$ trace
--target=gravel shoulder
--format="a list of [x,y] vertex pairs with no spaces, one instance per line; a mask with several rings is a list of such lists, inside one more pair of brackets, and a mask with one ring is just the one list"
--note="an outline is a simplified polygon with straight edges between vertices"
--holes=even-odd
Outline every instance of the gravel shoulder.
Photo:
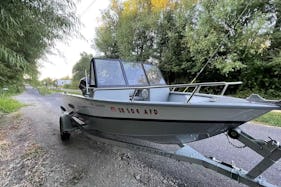
[[[69,143],[61,143],[59,136],[58,120],[60,114],[59,107],[61,100],[61,95],[57,94],[46,96],[40,96],[36,90],[29,88],[25,92],[16,98],[28,105],[16,113],[0,118],[0,186],[234,186],[244,186],[238,183],[216,173],[199,166],[181,162],[162,157],[139,152],[133,152],[126,149],[115,147],[111,145],[107,145],[91,140],[79,132],[74,132]],[[241,164],[245,169],[249,169],[251,164],[260,159],[256,154],[247,149],[235,149],[228,143],[225,135],[220,135],[209,139],[197,142],[191,144],[193,147],[207,155],[215,156],[218,159],[230,162],[235,161],[239,167]],[[261,138],[266,138],[270,136],[280,141],[281,128],[276,128],[258,125],[247,124],[242,126],[244,130]],[[281,164],[277,163],[264,174],[271,182],[277,185],[281,185]],[[170,146],[160,145],[167,149],[174,149],[174,146]]]

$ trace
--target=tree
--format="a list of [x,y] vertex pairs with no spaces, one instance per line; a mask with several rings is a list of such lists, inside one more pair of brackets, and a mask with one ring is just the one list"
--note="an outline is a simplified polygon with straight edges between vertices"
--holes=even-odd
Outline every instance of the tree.
[[19,84],[22,82],[24,74],[32,74],[31,77],[35,77],[37,66],[36,60],[43,56],[46,51],[53,45],[56,40],[62,39],[71,32],[75,28],[75,24],[78,22],[74,12],[75,10],[75,6],[71,0],[65,0],[61,1],[55,0],[48,1],[32,0],[26,0],[28,1],[20,0],[16,1],[2,0],[0,6],[0,22],[1,26],[0,31],[0,57],[1,67],[0,86],[7,84]]
[[280,93],[281,89],[281,85],[278,81],[281,75],[280,57],[281,45],[281,3],[277,0],[269,0],[265,1],[255,0],[249,1],[243,0],[239,1],[233,0],[208,0],[198,1],[183,0],[179,1],[165,0],[138,0],[134,1],[130,0],[122,1],[114,0],[108,10],[103,13],[103,25],[97,29],[96,47],[108,57],[112,55],[126,60],[141,61],[152,61],[158,64],[167,79],[171,82],[184,82],[191,81],[204,66],[207,65],[196,81],[231,81],[239,79],[244,81],[244,89],[257,90],[261,92],[265,92],[270,89],[272,93]]
[[90,69],[90,62],[93,57],[91,54],[86,54],[88,53],[84,52],[80,54],[80,59],[74,66],[72,70],[73,77],[72,80],[72,84],[75,88],[78,85],[81,78],[85,77],[85,70],[86,70],[88,75],[89,75]]
[[54,85],[54,80],[48,77],[48,78],[43,79],[41,82],[42,85],[47,87],[50,86],[54,86],[55,84]]
[[281,30],[279,23],[281,10],[279,1],[261,1],[257,0],[249,1],[241,1],[225,0],[223,1],[203,1],[191,9],[186,30],[186,36],[185,41],[190,50],[190,54],[194,63],[194,72],[198,72],[206,63],[209,63],[207,67],[199,77],[199,81],[214,80],[214,81],[227,80],[231,81],[239,79],[244,81],[241,90],[249,90],[270,96],[277,97],[281,90],[279,81],[281,76],[281,68],[280,63],[276,63],[276,58],[278,59],[280,48],[280,38],[278,41],[278,36]]

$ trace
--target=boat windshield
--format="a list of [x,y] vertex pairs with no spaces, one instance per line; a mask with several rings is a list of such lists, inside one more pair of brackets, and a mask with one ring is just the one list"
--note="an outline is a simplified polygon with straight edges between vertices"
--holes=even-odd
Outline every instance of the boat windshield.
[[138,86],[159,85],[166,84],[158,67],[153,65],[140,63],[122,61],[118,60],[102,59],[95,59],[93,69],[94,67],[95,71],[91,71],[92,75],[95,74],[97,85],[98,87],[117,86]]
[[141,63],[123,62],[122,62],[123,64],[126,76],[126,77],[128,81],[129,86],[135,86],[144,85],[148,85],[148,82],[143,68]]
[[126,84],[119,61],[115,60],[106,60],[96,59],[95,62],[96,77],[98,86],[126,86]]
[[163,79],[162,75],[160,71],[156,66],[148,64],[143,64],[147,77],[149,81],[150,85],[161,85],[166,84],[164,79]]

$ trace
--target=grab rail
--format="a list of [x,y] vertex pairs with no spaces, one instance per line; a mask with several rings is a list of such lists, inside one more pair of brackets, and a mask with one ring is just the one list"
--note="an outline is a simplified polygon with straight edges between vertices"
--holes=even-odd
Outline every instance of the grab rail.
[[[165,85],[146,86],[125,87],[108,87],[98,88],[94,88],[93,91],[94,92],[101,90],[127,90],[132,89],[136,90],[141,89],[162,88],[172,88],[171,92],[172,91],[175,91],[176,88],[185,88],[183,92],[185,93],[189,87],[194,87],[194,88],[190,96],[187,100],[187,104],[189,102],[196,92],[198,93],[202,87],[222,86],[224,86],[224,87],[220,95],[224,95],[229,85],[238,85],[243,83],[240,81],[236,82],[209,82],[201,83],[183,84]],[[133,99],[135,98],[131,98],[131,101],[135,100]]]

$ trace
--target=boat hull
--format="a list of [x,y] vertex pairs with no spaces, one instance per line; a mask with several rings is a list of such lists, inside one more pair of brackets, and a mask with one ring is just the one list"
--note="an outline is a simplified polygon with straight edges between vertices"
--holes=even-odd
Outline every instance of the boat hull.
[[185,143],[207,138],[224,132],[228,130],[237,127],[245,122],[217,121],[182,121],[160,120],[146,120],[138,119],[116,118],[100,117],[88,116],[84,114],[79,113],[82,118],[86,119],[86,124],[91,124],[85,127],[89,130],[97,130],[108,134],[121,135],[128,136],[141,139],[145,139],[151,141],[159,143],[170,144],[174,144]]
[[125,136],[135,137],[161,143],[173,144],[186,143],[206,138],[225,132],[242,124],[257,116],[261,115],[271,110],[270,108],[265,108],[257,106],[253,107],[239,106],[226,106],[204,105],[177,104],[175,103],[153,103],[131,102],[109,101],[94,100],[94,99],[69,94],[64,96],[64,105],[69,111],[73,111],[87,124],[86,128],[89,130],[97,130],[104,133]]

